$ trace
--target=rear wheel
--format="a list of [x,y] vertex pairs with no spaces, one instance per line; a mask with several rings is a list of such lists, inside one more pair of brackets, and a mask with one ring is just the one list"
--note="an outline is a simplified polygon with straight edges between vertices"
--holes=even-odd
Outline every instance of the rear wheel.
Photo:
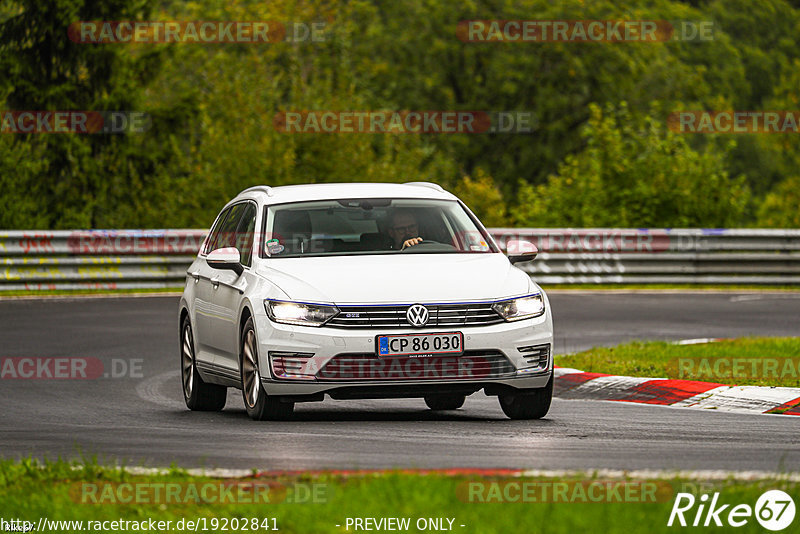
[[499,395],[499,399],[500,405],[504,413],[511,419],[520,420],[540,419],[548,413],[552,398],[553,388],[553,376],[552,372],[548,384],[544,388],[509,394],[503,394]]
[[240,363],[240,373],[242,384],[242,392],[244,404],[247,412],[251,419],[258,420],[271,420],[288,418],[293,412],[294,402],[282,402],[278,399],[267,395],[261,383],[261,376],[259,368],[257,346],[252,318],[248,318],[243,330]]
[[432,410],[438,411],[451,410],[455,410],[463,406],[466,398],[464,395],[453,394],[451,395],[440,395],[426,396],[424,399],[427,406]]
[[188,315],[182,323],[181,334],[181,374],[185,403],[190,410],[201,411],[219,411],[224,408],[227,396],[227,387],[204,382],[197,371],[192,327]]

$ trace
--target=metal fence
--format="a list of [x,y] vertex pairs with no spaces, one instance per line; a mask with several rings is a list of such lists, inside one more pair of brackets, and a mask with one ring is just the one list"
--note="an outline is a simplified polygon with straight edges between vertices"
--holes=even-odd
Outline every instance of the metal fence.
[[[523,229],[502,228],[489,230],[504,250],[508,239],[525,239],[535,243],[541,252],[535,261],[521,266],[541,284],[612,284],[623,283],[646,284],[800,284],[800,230],[714,229]],[[205,237],[205,230],[95,230],[91,231],[0,231],[0,258],[3,268],[0,290],[161,288],[182,286],[187,269]]]

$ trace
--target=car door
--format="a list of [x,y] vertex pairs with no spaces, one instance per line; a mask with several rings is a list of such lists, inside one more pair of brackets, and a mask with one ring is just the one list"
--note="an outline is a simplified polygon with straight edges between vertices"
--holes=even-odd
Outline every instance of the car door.
[[211,318],[213,314],[211,278],[216,275],[216,271],[209,266],[205,260],[206,256],[214,249],[214,245],[218,240],[221,229],[232,208],[228,207],[219,214],[201,250],[199,260],[190,268],[189,275],[193,277],[195,285],[194,292],[195,297],[192,312],[197,355],[198,361],[202,362],[213,363],[214,356],[211,348],[212,332],[212,323]]
[[[213,354],[212,363],[216,366],[220,365],[220,353],[225,345],[219,337],[219,321],[230,322],[232,313],[224,307],[220,306],[219,287],[222,280],[227,281],[230,276],[236,274],[231,271],[216,269],[210,266],[204,260],[199,267],[199,293],[205,296],[202,303],[198,303],[197,309],[198,321],[198,327],[203,329],[199,341],[203,345],[203,349]],[[206,255],[214,250],[235,246],[235,233],[245,207],[245,203],[239,203],[230,207],[228,213],[213,240],[209,240]]]
[[254,233],[256,225],[257,208],[255,202],[244,202],[239,223],[226,245],[234,247],[240,252],[240,257],[244,270],[241,276],[230,270],[218,271],[217,285],[212,285],[212,296],[215,307],[220,312],[214,316],[212,330],[218,353],[217,366],[222,367],[227,371],[238,374],[239,370],[239,313],[243,293],[252,276],[251,270]]

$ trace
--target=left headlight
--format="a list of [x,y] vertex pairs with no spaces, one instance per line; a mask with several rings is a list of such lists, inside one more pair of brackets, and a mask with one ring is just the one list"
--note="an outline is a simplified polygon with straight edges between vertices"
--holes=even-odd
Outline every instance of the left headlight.
[[306,326],[321,326],[337,314],[340,310],[332,305],[303,303],[285,301],[271,300],[265,300],[265,307],[268,317],[273,321],[279,323]]
[[545,311],[545,307],[544,300],[541,294],[532,295],[516,299],[502,301],[494,303],[492,307],[497,313],[507,321],[513,321],[531,318],[541,316]]

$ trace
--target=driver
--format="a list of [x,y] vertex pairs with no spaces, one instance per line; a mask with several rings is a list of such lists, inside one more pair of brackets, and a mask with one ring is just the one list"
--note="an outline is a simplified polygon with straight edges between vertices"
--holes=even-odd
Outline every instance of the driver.
[[409,210],[401,209],[393,212],[390,220],[390,224],[388,228],[388,233],[392,240],[393,249],[400,250],[416,245],[424,241],[419,235],[419,230],[417,220],[414,214]]

